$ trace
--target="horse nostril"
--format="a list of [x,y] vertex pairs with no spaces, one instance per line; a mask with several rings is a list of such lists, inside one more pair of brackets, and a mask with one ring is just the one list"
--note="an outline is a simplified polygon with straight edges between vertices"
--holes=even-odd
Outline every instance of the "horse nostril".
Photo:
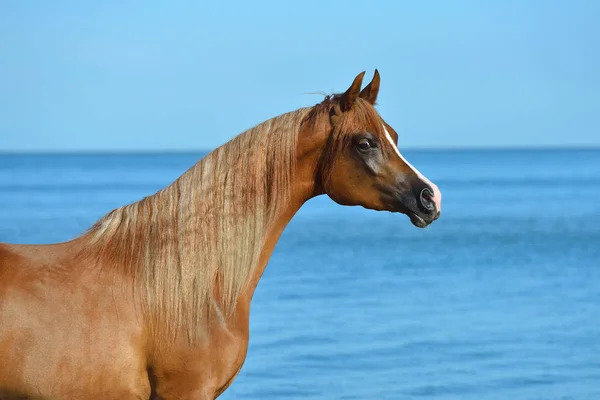
[[423,207],[424,208],[429,211],[431,211],[435,210],[435,205],[433,201],[433,196],[434,196],[432,192],[429,188],[423,188],[420,194],[420,202]]

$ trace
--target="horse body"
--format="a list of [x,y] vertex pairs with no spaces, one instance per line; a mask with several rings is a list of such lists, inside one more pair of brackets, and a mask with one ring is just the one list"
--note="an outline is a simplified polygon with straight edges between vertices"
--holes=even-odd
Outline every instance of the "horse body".
[[16,245],[0,244],[0,294],[0,399],[33,398],[100,399],[213,399],[224,391],[238,374],[245,359],[249,338],[249,318],[250,304],[254,290],[282,231],[303,202],[303,193],[296,192],[288,207],[270,228],[258,262],[258,267],[238,299],[232,317],[225,320],[216,314],[207,323],[209,340],[191,344],[185,336],[164,342],[152,340],[145,325],[139,299],[132,289],[131,280],[86,254],[91,239],[85,235],[71,242],[49,245]]
[[302,109],[268,121],[239,136],[207,156],[167,188],[136,203],[114,210],[83,235],[67,243],[33,246],[0,244],[0,399],[24,398],[55,399],[214,399],[229,386],[244,364],[249,338],[249,314],[253,293],[283,230],[305,201],[324,193],[340,204],[406,213],[415,226],[425,227],[439,216],[440,191],[409,165],[394,146],[395,131],[381,119],[373,108],[379,87],[378,72],[372,82],[360,92],[362,73],[344,94],[331,97],[311,109]]
[[77,240],[69,243],[49,246],[1,246],[0,251],[0,336],[0,398],[13,398],[8,395],[26,394],[34,398],[129,398],[134,393],[139,393],[141,398],[148,398],[150,393],[144,354],[143,326],[137,321],[131,290],[125,285],[115,285],[118,280],[109,278],[97,265],[72,257],[80,244]]

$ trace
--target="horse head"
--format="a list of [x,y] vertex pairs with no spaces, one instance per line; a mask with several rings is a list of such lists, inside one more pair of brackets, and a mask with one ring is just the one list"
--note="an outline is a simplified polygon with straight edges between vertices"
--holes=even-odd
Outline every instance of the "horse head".
[[369,209],[399,212],[407,215],[415,226],[423,228],[439,218],[441,209],[441,194],[439,188],[424,176],[403,157],[397,145],[398,135],[394,129],[384,121],[375,109],[380,83],[380,74],[376,70],[371,82],[361,90],[361,85],[365,72],[360,73],[345,92],[328,97],[320,104],[315,107],[314,112],[326,117],[312,123],[312,131],[319,131],[325,142],[318,158],[315,187],[318,194],[326,194],[337,203],[343,205],[359,205]]

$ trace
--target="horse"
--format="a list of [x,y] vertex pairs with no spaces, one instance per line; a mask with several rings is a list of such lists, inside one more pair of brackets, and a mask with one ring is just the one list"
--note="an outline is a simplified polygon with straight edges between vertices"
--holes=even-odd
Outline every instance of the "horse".
[[399,152],[397,132],[382,119],[375,107],[380,85],[380,74],[376,69],[372,81],[361,90],[364,72],[358,74],[345,92],[327,96],[318,104],[274,117],[248,130],[209,153],[168,186],[147,197],[109,212],[81,235],[68,242],[43,245],[0,244],[0,399],[215,399],[229,387],[244,364],[249,338],[249,315],[252,296],[282,231],[304,203],[317,195],[327,195],[337,204],[405,214],[416,227],[425,228],[441,215],[441,194],[439,188],[414,168]]

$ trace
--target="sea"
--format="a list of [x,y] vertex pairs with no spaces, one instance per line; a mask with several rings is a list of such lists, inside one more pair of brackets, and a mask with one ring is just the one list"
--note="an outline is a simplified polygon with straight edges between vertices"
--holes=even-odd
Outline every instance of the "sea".
[[[323,195],[308,202],[293,219],[281,237],[252,301],[249,350],[241,373],[220,399],[274,400],[279,399],[398,399],[467,400],[600,399],[600,149],[526,149],[518,150],[405,150],[406,158],[440,187],[444,197],[441,218],[424,230],[411,225],[407,216],[338,205]],[[0,154],[0,242],[25,243],[48,243],[66,241],[78,235],[109,211],[153,193],[171,182],[202,157],[203,153],[143,154]]]

